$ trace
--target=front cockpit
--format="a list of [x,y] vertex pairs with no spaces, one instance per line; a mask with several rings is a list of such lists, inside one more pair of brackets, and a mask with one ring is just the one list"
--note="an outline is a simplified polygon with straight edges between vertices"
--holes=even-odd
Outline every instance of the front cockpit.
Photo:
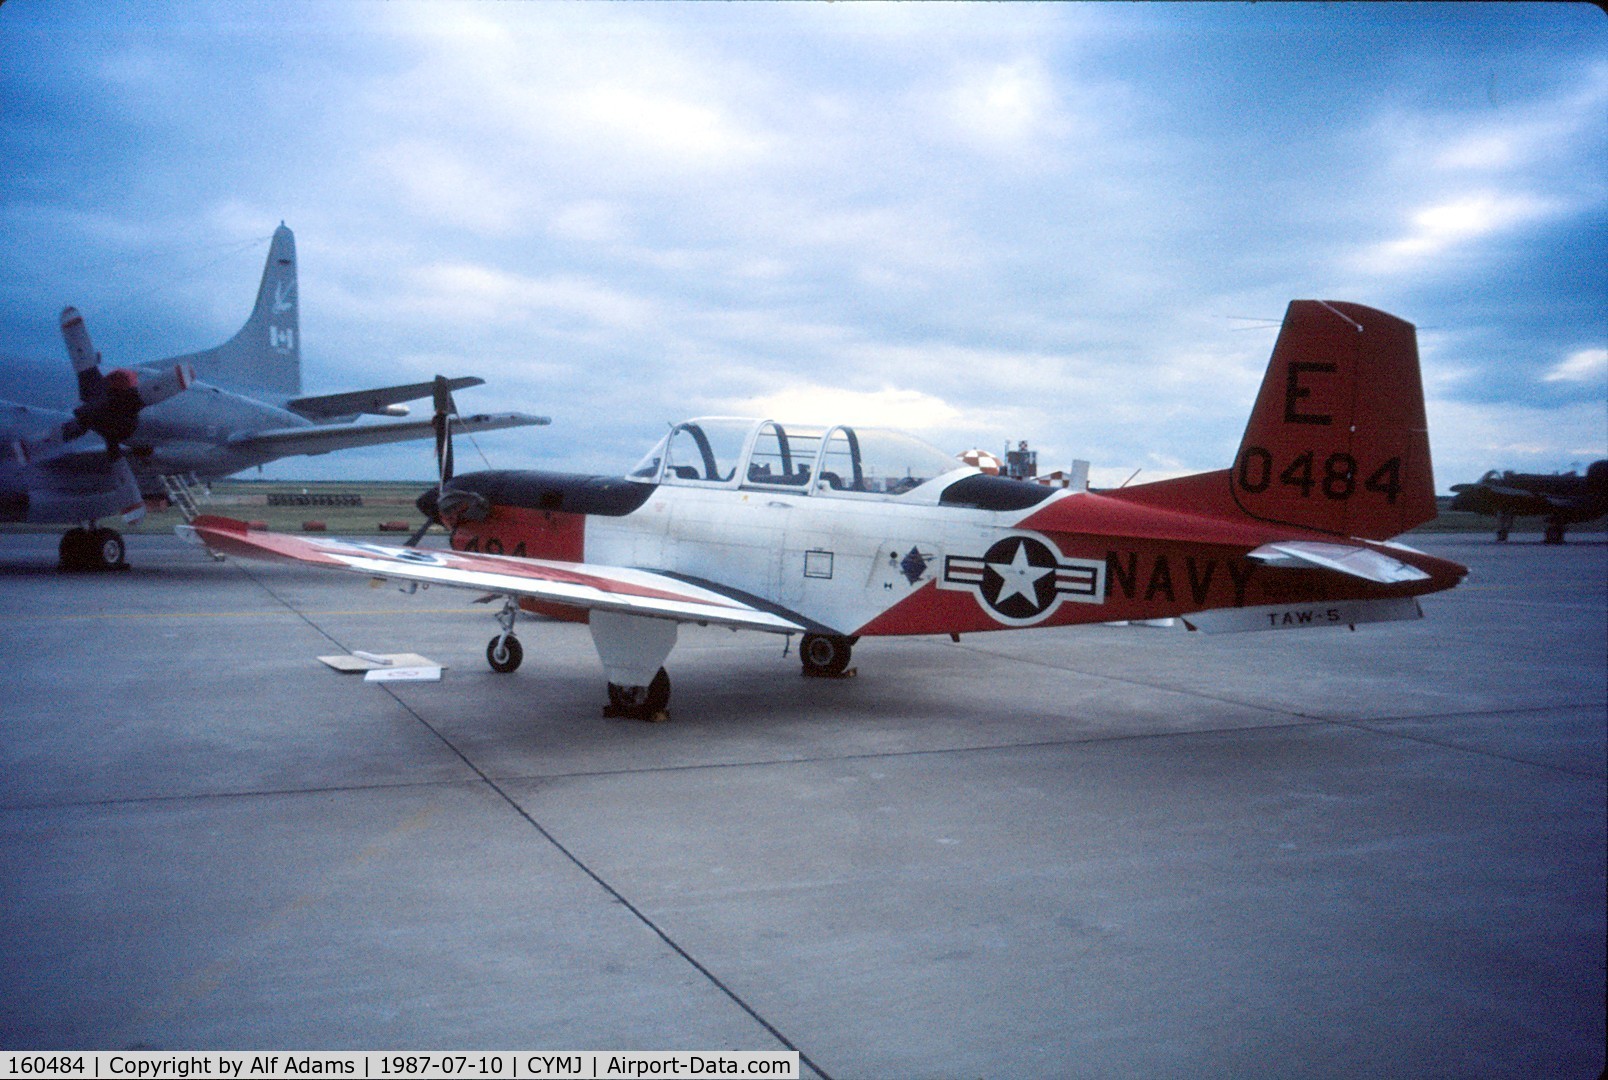
[[749,419],[715,417],[693,419],[677,425],[631,470],[630,478],[641,482],[711,488],[738,488],[875,499],[906,496],[939,477],[968,475],[977,472],[945,452],[911,436],[887,429],[840,425],[829,428]]

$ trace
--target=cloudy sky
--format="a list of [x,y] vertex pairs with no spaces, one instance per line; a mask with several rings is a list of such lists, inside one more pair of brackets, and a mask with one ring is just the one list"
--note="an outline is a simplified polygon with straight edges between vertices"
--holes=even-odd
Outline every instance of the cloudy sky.
[[[1556,471],[1608,455],[1608,16],[1592,5],[656,4],[236,0],[226,3],[7,0],[0,24],[0,397],[45,405],[72,395],[56,314],[75,303],[110,364],[150,361],[219,343],[245,321],[274,225],[289,223],[299,244],[305,389],[313,394],[460,373],[487,378],[460,406],[551,413],[554,426],[480,437],[493,465],[622,472],[672,420],[711,413],[885,422],[954,450],[1029,439],[1047,468],[1089,458],[1096,484],[1224,467],[1233,455],[1286,303],[1293,298],[1351,299],[1418,324],[1439,489],[1497,467]],[[423,443],[270,465],[270,477],[425,477],[432,469]]]

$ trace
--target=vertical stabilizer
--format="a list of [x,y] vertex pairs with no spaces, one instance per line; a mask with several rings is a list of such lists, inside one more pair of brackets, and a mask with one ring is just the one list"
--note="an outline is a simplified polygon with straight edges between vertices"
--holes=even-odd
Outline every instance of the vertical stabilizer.
[[1436,508],[1415,328],[1401,319],[1361,305],[1331,301],[1300,300],[1291,302],[1229,480],[1234,501],[1245,514],[1263,520],[1369,539],[1386,539],[1436,517]]
[[274,232],[254,308],[244,326],[227,342],[214,348],[175,358],[167,363],[189,363],[200,379],[230,389],[264,391],[293,397],[301,393],[300,343],[295,245],[292,231],[282,223]]

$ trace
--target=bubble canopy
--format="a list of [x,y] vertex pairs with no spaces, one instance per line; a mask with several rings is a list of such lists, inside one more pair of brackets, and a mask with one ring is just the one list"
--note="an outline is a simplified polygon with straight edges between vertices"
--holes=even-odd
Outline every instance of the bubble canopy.
[[945,452],[913,436],[883,428],[840,425],[829,428],[747,418],[705,417],[679,423],[647,453],[628,475],[635,480],[675,485],[744,488],[878,498],[899,497],[938,477],[976,471]]

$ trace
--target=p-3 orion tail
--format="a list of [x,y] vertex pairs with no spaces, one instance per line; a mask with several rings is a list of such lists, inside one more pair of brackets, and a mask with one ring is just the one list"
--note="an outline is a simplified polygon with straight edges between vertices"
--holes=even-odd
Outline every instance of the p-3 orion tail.
[[1358,304],[1333,301],[1299,300],[1291,302],[1232,468],[1110,492],[1115,497],[1156,507],[1273,523],[1349,537],[1377,540],[1390,538],[1436,517],[1434,490],[1415,328],[1399,318]]
[[255,304],[244,326],[227,343],[164,362],[189,364],[203,381],[232,390],[265,392],[291,398],[300,394],[302,388],[295,243],[292,231],[282,223],[273,234]]

